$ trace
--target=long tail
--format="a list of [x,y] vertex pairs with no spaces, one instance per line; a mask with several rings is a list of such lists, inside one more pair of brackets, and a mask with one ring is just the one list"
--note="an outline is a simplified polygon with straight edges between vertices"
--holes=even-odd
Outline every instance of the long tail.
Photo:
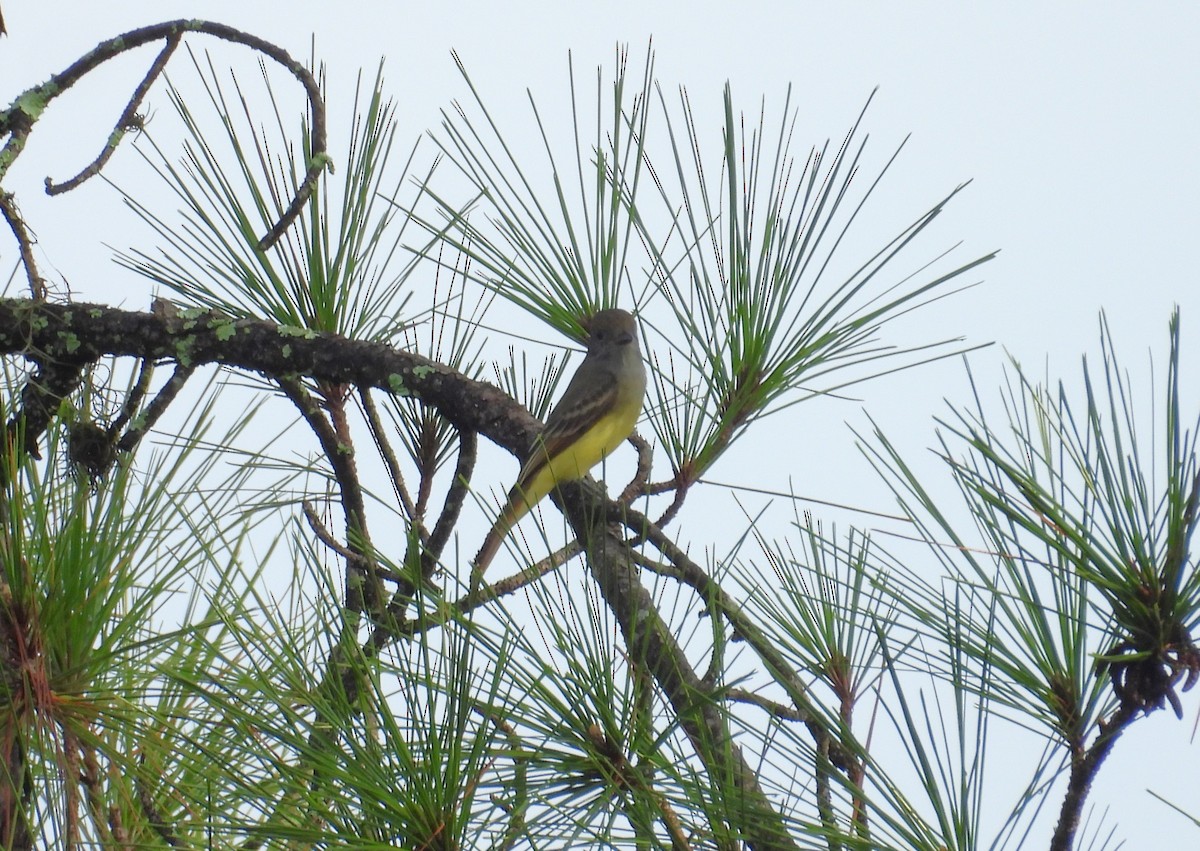
[[483,574],[499,550],[505,538],[521,517],[529,510],[527,504],[514,489],[514,493],[510,493],[508,500],[496,521],[488,532],[478,553],[473,560],[473,574],[478,576]]
[[508,530],[501,531],[497,523],[489,530],[479,551],[473,561],[473,574],[482,575],[486,570],[497,553]]

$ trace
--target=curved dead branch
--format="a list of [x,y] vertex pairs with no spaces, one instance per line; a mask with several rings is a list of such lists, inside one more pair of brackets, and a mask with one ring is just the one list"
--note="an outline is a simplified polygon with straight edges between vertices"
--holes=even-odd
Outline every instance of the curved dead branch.
[[[184,35],[197,32],[250,48],[284,66],[305,88],[311,111],[311,155],[304,178],[283,214],[259,241],[258,250],[267,251],[293,223],[313,193],[320,174],[331,163],[327,150],[326,111],[319,84],[310,70],[277,45],[224,24],[202,20],[175,20],[136,29],[102,42],[61,72],[15,96],[8,108],[0,111],[0,138],[7,138],[0,152],[0,183],[27,145],[32,129],[50,104],[95,69],[111,59],[142,46],[161,40],[165,44],[134,92],[97,157],[74,177],[58,183],[46,178],[46,193],[54,195],[73,189],[100,172],[126,134],[139,126],[138,109],[151,86],[160,76]],[[0,191],[0,210],[16,237],[33,298],[45,298],[45,286],[32,260],[33,237],[18,213],[14,196]]]

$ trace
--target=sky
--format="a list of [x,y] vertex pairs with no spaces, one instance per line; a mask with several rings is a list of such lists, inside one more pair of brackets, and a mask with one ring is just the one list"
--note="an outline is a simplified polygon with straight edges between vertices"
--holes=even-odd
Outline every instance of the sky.
[[[1135,385],[1145,387],[1150,352],[1161,373],[1172,306],[1182,308],[1185,388],[1199,388],[1200,346],[1191,330],[1200,319],[1200,294],[1193,258],[1200,228],[1200,53],[1200,5],[1179,3],[960,4],[947,2],[545,3],[315,3],[152,2],[108,4],[4,0],[8,36],[0,41],[0,101],[64,67],[99,41],[140,25],[198,13],[254,33],[304,59],[312,46],[328,67],[331,101],[349,96],[360,69],[370,77],[383,56],[387,83],[412,138],[440,123],[439,111],[467,93],[449,54],[455,49],[479,83],[492,111],[520,127],[529,122],[527,88],[544,108],[565,109],[568,50],[579,69],[611,64],[615,46],[627,43],[638,60],[652,38],[658,79],[669,89],[684,84],[695,103],[719,120],[721,88],[728,80],[739,103],[752,112],[762,98],[778,108],[791,84],[802,147],[841,137],[878,86],[864,124],[878,150],[890,150],[912,135],[870,215],[885,230],[904,223],[964,181],[972,181],[937,222],[932,247],[955,245],[962,260],[1000,250],[973,278],[982,284],[937,306],[910,328],[964,335],[969,344],[996,343],[970,357],[982,388],[997,386],[1006,353],[1038,374],[1077,382],[1081,355],[1098,353],[1098,314],[1103,309]],[[96,181],[66,196],[47,200],[39,190],[44,177],[71,175],[92,158],[153,53],[145,52],[104,69],[48,112],[8,183],[39,238],[43,261],[77,298],[145,308],[151,287],[112,265],[113,247],[128,247],[128,223],[112,190]],[[933,416],[946,414],[944,399],[968,402],[966,376],[959,363],[944,363],[854,389],[853,399],[806,404],[767,422],[777,438],[795,447],[784,465],[777,454],[735,447],[711,477],[888,510],[887,494],[868,474],[847,424],[863,430],[868,412],[905,449],[918,454],[933,443]],[[1193,695],[1181,723],[1160,712],[1118,745],[1094,795],[1135,849],[1149,836],[1196,841],[1197,829],[1146,793],[1148,787],[1200,814],[1191,737],[1198,706]],[[0,236],[0,274],[7,275],[16,252],[6,234]],[[688,507],[698,517],[727,494]],[[252,60],[224,52],[253,73]],[[746,497],[752,509],[770,501]]]

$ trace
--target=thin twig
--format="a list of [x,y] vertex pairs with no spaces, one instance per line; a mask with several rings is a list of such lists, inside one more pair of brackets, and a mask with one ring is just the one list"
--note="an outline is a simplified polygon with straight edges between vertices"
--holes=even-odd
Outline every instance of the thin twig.
[[415,505],[417,516],[424,518],[426,514],[434,480],[437,470],[438,441],[437,436],[437,424],[428,410],[421,410],[416,432],[414,460],[417,467],[418,481]]
[[739,688],[729,688],[724,693],[726,699],[733,702],[751,705],[763,710],[772,716],[782,720],[802,723],[806,721],[808,716],[804,713],[791,706],[771,700],[756,693]]
[[663,529],[677,516],[683,505],[690,488],[689,484],[685,482],[677,487],[673,501],[660,516],[655,524],[659,529]]
[[440,513],[421,557],[422,575],[427,578],[431,576],[459,519],[469,491],[477,454],[477,438],[474,432],[458,430],[459,449],[457,464]]
[[[395,630],[376,627],[368,645],[377,650],[402,637],[409,637],[440,627],[450,620],[464,615],[499,598],[513,594],[556,570],[581,552],[582,548],[577,541],[573,541],[563,548],[508,578],[472,590],[447,607],[444,612],[433,618],[410,619],[401,623],[397,617],[398,626]],[[389,613],[395,614],[390,606]]]
[[[346,536],[351,548],[366,557],[371,551],[366,523],[365,502],[352,455],[342,444],[334,427],[316,400],[299,379],[279,377],[277,381],[285,396],[293,402],[315,435],[339,485],[340,497],[346,525]],[[380,610],[383,594],[380,580],[373,570],[362,568],[357,561],[347,560],[345,604],[349,612],[377,614]]]
[[[479,589],[478,594],[487,599],[506,596],[531,584],[557,570],[583,551],[581,543],[577,539],[571,541],[555,552],[509,577],[490,584],[486,589]],[[461,600],[459,604],[467,604],[474,601],[476,594],[469,594]]]
[[330,549],[348,561],[356,563],[364,570],[372,570],[382,578],[390,581],[401,582],[407,581],[403,577],[363,555],[352,550],[339,542],[323,523],[314,505],[306,499],[302,504],[302,510],[311,528],[318,539]]
[[[694,590],[702,600],[718,609],[738,635],[747,641],[763,661],[769,674],[782,686],[797,709],[805,715],[804,723],[818,743],[829,734],[819,714],[813,707],[808,687],[775,645],[759,629],[717,582],[644,515],[626,507],[614,507],[610,513],[610,520],[622,522],[637,534],[644,536],[680,573],[679,580]],[[855,765],[854,755],[831,746],[831,758],[836,766],[845,770]]]
[[155,363],[150,360],[142,360],[137,380],[123,403],[120,411],[114,419],[107,430],[107,435],[110,441],[115,440],[120,431],[127,425],[136,413],[147,393],[155,370]]
[[815,763],[815,779],[817,808],[821,822],[827,832],[828,851],[841,851],[842,845],[838,838],[841,835],[833,803],[832,790],[832,775],[829,753],[830,740],[827,736],[819,744]]
[[144,768],[145,760],[143,754],[135,780],[137,792],[136,798],[143,815],[151,829],[169,846],[175,848],[186,847],[171,825],[169,825],[154,800],[153,794],[146,781]]
[[643,493],[651,471],[653,456],[652,449],[649,443],[636,432],[629,436],[628,441],[637,449],[638,459],[638,464],[633,478],[617,498],[617,503],[630,504],[635,498]]
[[513,763],[512,779],[509,785],[512,794],[503,799],[494,795],[491,802],[506,813],[508,823],[498,847],[504,849],[514,848],[525,835],[525,814],[529,804],[528,778],[528,764],[531,760],[531,754],[512,725],[497,713],[492,705],[475,702],[472,709],[494,724],[508,740],[507,752]]
[[181,33],[171,35],[131,97],[104,146],[93,162],[86,167],[74,177],[60,183],[55,183],[48,176],[45,181],[45,189],[47,194],[52,196],[72,190],[88,179],[98,174],[110,159],[126,133],[131,129],[140,129],[140,123],[137,117],[137,112],[149,89],[162,73],[168,61],[181,41]]
[[35,242],[19,212],[14,195],[6,191],[0,190],[0,210],[3,214],[18,243],[19,256],[26,271],[26,276],[29,283],[32,298],[41,301],[47,298],[47,287],[45,279],[40,275],[33,253],[33,246]]
[[604,761],[603,775],[616,786],[637,792],[653,800],[659,811],[662,822],[668,833],[673,851],[690,851],[692,846],[677,815],[667,799],[655,789],[640,765],[636,765],[629,759],[620,742],[614,741],[596,724],[592,724],[585,730],[585,736],[598,758]]
[[649,482],[644,485],[642,491],[642,495],[652,496],[675,490],[679,487],[682,480],[680,476],[676,475],[670,479],[659,482]]
[[[0,844],[15,851],[28,851],[34,847],[30,828],[30,804],[32,800],[34,787],[31,770],[25,755],[22,733],[17,724],[10,722],[0,732],[0,764],[4,773],[4,780],[0,785]],[[21,670],[17,664],[7,664],[12,661],[6,651],[4,661],[6,665],[4,672],[6,678],[13,672]],[[12,624],[0,622],[0,626],[11,628]],[[4,584],[0,593],[7,592],[8,588]],[[4,612],[10,612],[12,608],[6,608]],[[6,643],[5,650],[11,645]]]
[[359,398],[372,439],[386,466],[393,491],[411,522],[418,522],[415,506],[406,486],[404,476],[396,454],[388,439],[372,395],[369,388],[360,388]]
[[126,432],[117,443],[117,450],[123,452],[131,452],[165,412],[195,371],[195,365],[177,364],[171,376],[147,406],[137,424]]
[[103,841],[119,846],[127,845],[129,838],[120,816],[120,811],[114,807],[105,807],[105,798],[102,782],[102,773],[95,749],[90,743],[85,743],[72,734],[67,734],[66,747],[82,756],[82,763],[79,768],[78,777],[85,791],[84,800],[91,813],[92,824],[99,829],[103,825],[108,831],[107,837],[102,830],[100,834]]

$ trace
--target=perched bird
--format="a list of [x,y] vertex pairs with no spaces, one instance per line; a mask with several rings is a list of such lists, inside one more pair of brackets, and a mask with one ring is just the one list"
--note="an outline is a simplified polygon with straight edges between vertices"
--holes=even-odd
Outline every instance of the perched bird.
[[501,513],[486,537],[474,563],[476,574],[483,574],[514,524],[561,482],[580,479],[630,436],[642,409],[647,380],[639,346],[636,320],[628,311],[610,308],[596,313],[587,323],[587,354],[574,374],[562,398],[549,415],[543,432],[533,441]]

